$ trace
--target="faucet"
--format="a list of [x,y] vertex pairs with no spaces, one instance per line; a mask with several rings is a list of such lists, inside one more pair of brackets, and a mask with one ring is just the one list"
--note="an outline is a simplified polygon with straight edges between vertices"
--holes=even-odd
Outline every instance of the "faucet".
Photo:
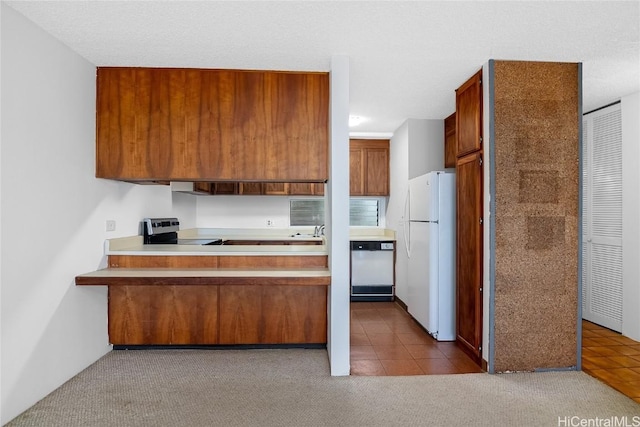
[[314,232],[313,237],[319,237],[324,236],[325,230],[325,225],[323,224],[324,225],[319,225],[314,227]]

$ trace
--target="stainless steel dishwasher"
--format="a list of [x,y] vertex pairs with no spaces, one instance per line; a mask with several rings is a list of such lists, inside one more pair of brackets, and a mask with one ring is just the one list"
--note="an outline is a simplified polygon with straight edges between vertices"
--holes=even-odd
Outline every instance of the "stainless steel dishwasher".
[[393,301],[395,293],[394,272],[395,254],[393,241],[351,241],[351,301]]

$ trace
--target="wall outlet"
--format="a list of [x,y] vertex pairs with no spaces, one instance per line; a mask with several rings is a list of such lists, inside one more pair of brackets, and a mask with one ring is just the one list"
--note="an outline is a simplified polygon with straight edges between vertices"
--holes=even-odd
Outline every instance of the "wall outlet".
[[115,231],[116,229],[116,221],[114,220],[107,220],[106,223],[106,231],[108,232]]
[[270,219],[267,219],[266,222],[266,226],[268,227],[272,227],[276,224],[274,224],[274,220]]

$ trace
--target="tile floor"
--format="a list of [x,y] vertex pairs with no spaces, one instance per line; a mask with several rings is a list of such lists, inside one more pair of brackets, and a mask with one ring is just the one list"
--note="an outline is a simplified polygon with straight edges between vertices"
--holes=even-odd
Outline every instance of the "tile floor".
[[452,342],[438,342],[421,329],[405,310],[393,302],[352,302],[351,307],[351,375],[371,375],[375,376],[474,373],[484,372],[475,363]]
[[[373,376],[477,373],[484,372],[452,342],[438,342],[428,335],[400,306],[392,302],[352,302],[351,307],[351,375],[369,375]],[[640,343],[623,336],[618,333],[587,321],[583,321],[583,342],[582,367],[585,372],[640,403]]]
[[637,342],[618,333],[598,325],[582,320],[583,333],[582,370],[636,401],[640,404],[640,342]]

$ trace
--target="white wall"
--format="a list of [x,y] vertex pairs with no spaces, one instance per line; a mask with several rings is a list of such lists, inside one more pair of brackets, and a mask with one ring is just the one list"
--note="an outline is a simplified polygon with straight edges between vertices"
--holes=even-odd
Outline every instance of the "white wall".
[[623,236],[622,240],[623,252],[623,310],[622,333],[636,341],[640,341],[640,290],[640,262],[640,209],[640,170],[638,166],[640,162],[640,123],[638,119],[640,115],[640,91],[621,98],[622,130],[623,216]]
[[204,228],[265,228],[267,219],[274,220],[273,228],[289,228],[289,208],[290,198],[286,196],[201,196],[185,195],[197,200],[197,227]]
[[409,131],[409,179],[420,176],[432,171],[444,169],[444,119],[440,120],[430,120],[408,119]]
[[386,227],[395,231],[397,240],[396,251],[396,296],[406,304],[408,301],[408,292],[407,275],[408,261],[405,247],[404,228],[404,210],[409,179],[422,175],[431,171],[444,169],[444,119],[440,120],[408,119],[393,133],[390,144],[390,196],[387,204],[386,215]]
[[390,196],[388,200],[386,214],[386,220],[387,228],[395,230],[397,242],[396,247],[396,296],[406,304],[408,301],[408,287],[407,280],[408,262],[403,231],[404,223],[404,210],[409,178],[408,170],[409,156],[409,124],[406,120],[394,133],[390,141]]
[[[107,335],[107,308],[106,287],[82,288],[74,286],[74,276],[97,269],[103,262],[103,242],[107,238],[138,234],[138,222],[144,217],[171,215],[178,212],[194,218],[195,201],[171,195],[168,187],[142,186],[95,179],[95,67],[2,2],[1,7],[1,177],[1,236],[2,242],[0,283],[1,297],[1,424],[6,423],[109,351]],[[117,232],[105,233],[106,219],[117,220]]]

